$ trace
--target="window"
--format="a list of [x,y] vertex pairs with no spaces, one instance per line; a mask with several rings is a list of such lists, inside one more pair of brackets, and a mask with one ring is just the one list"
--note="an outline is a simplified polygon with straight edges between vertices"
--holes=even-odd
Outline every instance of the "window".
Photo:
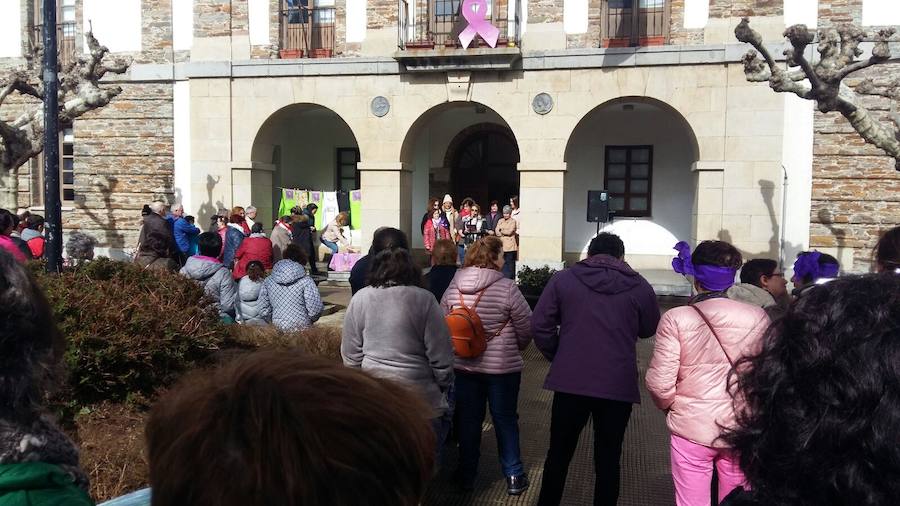
[[[74,129],[70,126],[62,126],[60,133],[60,143],[59,150],[60,160],[59,169],[61,200],[64,205],[74,203],[75,197],[74,144]],[[32,175],[31,182],[32,202],[35,207],[44,205],[43,184],[44,162],[44,151],[38,156],[34,158],[32,164]]]
[[[76,35],[76,0],[57,0],[57,41],[60,65],[65,65],[74,60],[76,49],[75,45]],[[32,44],[42,44],[43,10],[43,0],[34,0],[32,19]]]
[[602,5],[602,21],[601,34],[603,47],[619,47],[661,45],[667,42],[669,31],[669,3],[665,0],[605,0]]
[[356,148],[337,148],[336,190],[341,191],[348,191],[360,188],[360,179],[357,165],[360,160],[359,150]]
[[605,158],[604,187],[610,194],[610,210],[620,217],[651,217],[651,192],[653,147],[648,145],[639,146],[607,146]]

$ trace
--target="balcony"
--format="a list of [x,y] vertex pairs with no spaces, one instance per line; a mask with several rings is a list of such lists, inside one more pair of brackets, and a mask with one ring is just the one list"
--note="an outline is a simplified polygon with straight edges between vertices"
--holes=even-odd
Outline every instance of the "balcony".
[[665,0],[609,0],[602,3],[601,23],[601,43],[602,47],[631,47],[661,45],[667,44],[669,35],[670,2]]
[[[58,63],[62,69],[76,60],[76,22],[65,22],[57,24]],[[43,24],[32,25],[31,40],[32,47],[43,44]]]
[[477,6],[485,8],[485,12],[477,14],[484,16],[484,22],[500,30],[496,45],[492,49],[479,31],[467,48],[463,48],[459,39],[460,33],[470,26],[470,22],[462,13],[462,0],[399,0],[398,52],[393,56],[403,63],[409,71],[434,71],[488,69],[508,69],[521,58],[520,39],[520,12],[522,0],[486,0]]
[[308,7],[300,5],[295,7],[283,7],[280,12],[281,27],[280,40],[280,57],[284,59],[289,58],[328,58],[334,56],[335,42],[335,7]]

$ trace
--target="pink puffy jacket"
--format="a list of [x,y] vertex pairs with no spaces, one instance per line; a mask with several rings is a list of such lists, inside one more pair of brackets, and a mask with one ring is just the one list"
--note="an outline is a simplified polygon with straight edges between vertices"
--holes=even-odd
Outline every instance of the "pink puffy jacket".
[[670,309],[662,318],[658,326],[654,351],[646,376],[646,385],[657,407],[667,411],[667,424],[672,433],[704,446],[715,447],[725,446],[719,439],[721,427],[732,427],[735,418],[733,400],[727,389],[727,377],[732,364],[742,357],[753,354],[757,351],[770,320],[762,308],[724,298],[712,298],[696,304],[715,328],[721,341],[721,346],[707,325],[695,309],[687,306]]
[[[481,319],[489,339],[485,352],[479,357],[472,359],[455,358],[455,369],[468,372],[492,374],[502,374],[522,371],[523,361],[520,351],[525,349],[532,339],[531,326],[532,311],[513,280],[504,277],[498,270],[473,267],[468,267],[458,271],[443,296],[441,305],[446,315],[454,306],[459,307],[460,292],[467,306],[472,307],[480,290],[486,290],[475,310]],[[502,327],[502,331],[496,337],[490,338]]]

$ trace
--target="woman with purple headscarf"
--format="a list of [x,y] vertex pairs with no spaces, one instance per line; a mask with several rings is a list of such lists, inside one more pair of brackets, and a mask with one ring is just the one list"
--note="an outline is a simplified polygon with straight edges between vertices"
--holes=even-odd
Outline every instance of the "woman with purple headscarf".
[[836,278],[839,274],[840,266],[838,261],[833,256],[816,251],[800,252],[793,266],[794,275],[791,280],[794,285],[793,295],[798,298],[803,296],[807,291],[814,287],[828,282]]
[[720,438],[722,428],[734,427],[735,407],[728,386],[728,374],[737,361],[756,352],[770,320],[762,308],[727,298],[725,291],[734,284],[736,274],[742,263],[741,253],[730,244],[722,241],[704,241],[691,253],[689,245],[683,241],[677,244],[678,257],[673,260],[673,270],[690,278],[697,293],[687,305],[669,310],[662,318],[657,329],[654,352],[646,376],[646,385],[657,407],[665,411],[671,435],[671,463],[677,506],[709,506],[713,467],[718,471],[718,503],[734,489],[745,482],[737,457]]

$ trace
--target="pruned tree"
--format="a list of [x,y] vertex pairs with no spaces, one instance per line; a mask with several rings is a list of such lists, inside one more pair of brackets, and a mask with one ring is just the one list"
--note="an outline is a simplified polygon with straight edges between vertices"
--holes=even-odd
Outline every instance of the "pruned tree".
[[[868,37],[865,31],[851,24],[820,30],[818,40],[818,61],[814,63],[805,56],[806,49],[815,42],[814,34],[803,24],[788,27],[784,33],[791,46],[783,52],[786,57],[786,67],[779,66],[764,45],[761,35],[750,27],[748,18],[743,18],[734,31],[737,39],[754,47],[742,59],[747,80],[753,82],[768,82],[771,88],[777,92],[793,93],[802,98],[815,101],[820,112],[840,112],[867,143],[873,144],[895,159],[896,167],[900,171],[900,114],[897,109],[900,102],[900,76],[894,76],[890,82],[877,84],[867,77],[853,90],[843,80],[850,75],[865,68],[888,61],[891,57],[889,43],[896,30],[892,28],[878,30],[874,35],[874,46],[868,59],[856,60],[863,52],[859,46]],[[862,105],[861,95],[878,95],[891,99],[890,121],[881,121]]]
[[[45,95],[41,73],[43,50],[40,46],[29,46],[25,53],[26,65],[22,68],[14,69],[6,77],[0,77],[0,118],[4,102],[15,93],[38,100],[42,104],[33,104],[12,121],[0,120],[0,207],[15,209],[17,205],[16,198],[18,169],[43,151],[43,102]],[[101,81],[107,73],[122,74],[127,71],[131,61],[121,58],[107,57],[109,50],[98,42],[90,30],[86,35],[88,52],[63,68],[58,76],[59,82],[58,98],[60,123],[68,123],[92,110],[104,107],[123,91],[120,86],[101,86]]]

